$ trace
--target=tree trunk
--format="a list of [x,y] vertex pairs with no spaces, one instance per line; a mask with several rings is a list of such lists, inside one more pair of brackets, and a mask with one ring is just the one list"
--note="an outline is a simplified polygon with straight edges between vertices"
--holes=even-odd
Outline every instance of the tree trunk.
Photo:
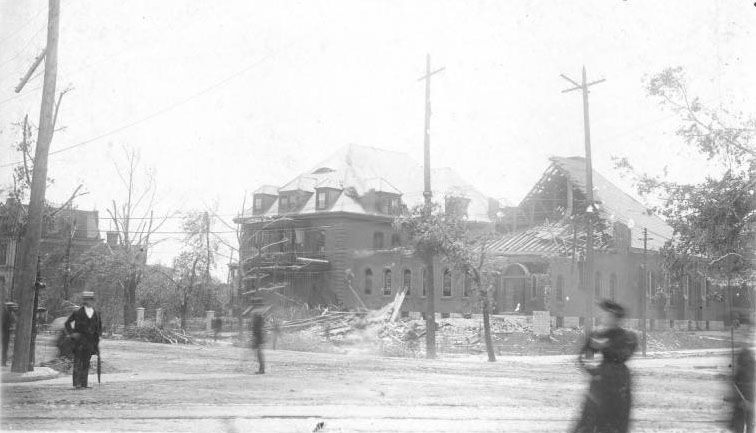
[[490,318],[489,309],[490,311],[490,303],[488,293],[488,291],[479,291],[483,296],[483,301],[482,305],[483,313],[484,337],[489,362],[495,362],[496,360],[492,339],[491,333]]
[[180,326],[182,330],[186,329],[187,304],[187,289],[184,289],[180,312],[181,316],[180,321]]
[[436,357],[436,337],[435,308],[434,269],[433,258],[432,254],[425,254],[425,259],[427,274],[426,273],[428,287],[426,313],[426,358],[431,359]]
[[123,310],[124,326],[130,325],[136,322],[136,294],[137,278],[135,274],[130,274],[124,287],[124,301]]

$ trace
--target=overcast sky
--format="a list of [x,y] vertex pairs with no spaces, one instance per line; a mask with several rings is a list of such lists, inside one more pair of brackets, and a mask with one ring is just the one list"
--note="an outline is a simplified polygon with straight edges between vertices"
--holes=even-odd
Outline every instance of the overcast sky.
[[[144,167],[156,171],[160,212],[200,210],[217,203],[218,214],[229,221],[241,205],[245,193],[262,184],[282,184],[345,144],[354,143],[405,152],[422,162],[424,85],[416,80],[424,73],[426,52],[431,54],[434,67],[447,67],[432,79],[432,166],[451,166],[486,194],[517,203],[540,176],[552,155],[584,155],[581,93],[560,93],[570,85],[559,76],[560,72],[577,79],[584,64],[590,80],[603,78],[607,81],[594,87],[590,99],[594,168],[615,180],[611,156],[626,156],[643,170],[658,174],[666,164],[673,179],[696,180],[706,169],[673,133],[679,121],[643,93],[643,78],[671,66],[684,67],[691,92],[706,102],[754,114],[756,55],[756,9],[752,2],[737,0],[660,1],[656,0],[603,0],[574,2],[428,1],[329,1],[281,2],[162,0],[83,0],[62,2],[58,89],[73,88],[63,101],[52,151],[75,147],[50,156],[49,175],[55,179],[47,198],[63,202],[79,182],[90,193],[76,201],[79,208],[100,210],[102,230],[109,228],[104,211],[112,199],[121,201],[125,194],[113,165],[122,158],[122,145],[140,150]],[[0,0],[0,183],[8,185],[21,131],[12,125],[27,113],[37,125],[43,76],[34,77],[19,96],[12,90],[45,43],[47,1]],[[167,242],[154,248],[152,259],[169,264],[179,244]],[[176,218],[163,231],[178,231]],[[231,231],[217,222],[216,231]]]

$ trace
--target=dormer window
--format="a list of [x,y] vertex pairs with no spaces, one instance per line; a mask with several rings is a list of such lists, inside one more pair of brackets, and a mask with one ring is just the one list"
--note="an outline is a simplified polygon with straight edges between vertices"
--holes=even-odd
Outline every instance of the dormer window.
[[393,194],[378,193],[376,198],[375,205],[376,212],[388,215],[397,215],[400,210],[400,200],[398,196]]
[[320,189],[317,193],[316,198],[316,209],[319,210],[325,209],[329,206],[328,199],[328,195],[327,191],[321,190]]
[[279,196],[278,188],[269,185],[265,185],[255,190],[253,197],[253,214],[259,215],[268,212]]
[[399,208],[399,198],[397,197],[387,197],[386,204],[387,202],[387,208],[385,213],[390,214],[394,214],[398,212]]
[[287,212],[290,210],[291,204],[291,197],[287,195],[281,195],[279,199],[279,211],[282,212]]

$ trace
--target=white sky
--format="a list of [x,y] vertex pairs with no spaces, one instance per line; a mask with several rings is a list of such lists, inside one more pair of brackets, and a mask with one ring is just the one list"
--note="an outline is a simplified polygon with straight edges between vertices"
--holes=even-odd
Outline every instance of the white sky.
[[[101,229],[108,229],[105,212],[111,200],[125,197],[113,167],[123,144],[140,149],[144,165],[156,169],[160,212],[200,209],[217,202],[218,213],[228,220],[239,210],[244,194],[262,184],[282,184],[344,144],[355,143],[406,152],[422,162],[424,86],[416,80],[424,73],[425,53],[431,53],[434,66],[447,68],[433,79],[432,166],[451,166],[485,193],[517,203],[546,168],[548,155],[583,155],[582,103],[579,92],[560,93],[570,85],[558,76],[561,72],[578,80],[582,65],[587,65],[589,80],[607,78],[590,93],[594,168],[616,181],[610,156],[627,156],[640,168],[657,174],[667,164],[672,177],[691,181],[705,171],[674,135],[678,120],[643,93],[642,78],[672,65],[686,69],[691,91],[708,102],[754,113],[756,50],[756,9],[752,2],[725,0],[666,1],[650,0],[601,0],[576,2],[424,1],[330,1],[282,2],[162,0],[83,0],[62,2],[58,89],[75,88],[64,99],[58,124],[67,128],[55,135],[52,151],[104,136],[50,157],[49,174],[57,181],[48,191],[48,199],[62,202],[80,181],[90,193],[77,201],[79,208],[101,210]],[[19,160],[12,147],[21,134],[12,124],[27,114],[38,124],[42,76],[34,77],[19,97],[12,90],[45,43],[47,1],[0,0],[0,166]],[[169,264],[179,245],[168,241],[153,249],[152,260]],[[10,183],[10,166],[0,167],[0,184]],[[162,231],[178,231],[178,218]],[[216,223],[217,231],[230,230]]]

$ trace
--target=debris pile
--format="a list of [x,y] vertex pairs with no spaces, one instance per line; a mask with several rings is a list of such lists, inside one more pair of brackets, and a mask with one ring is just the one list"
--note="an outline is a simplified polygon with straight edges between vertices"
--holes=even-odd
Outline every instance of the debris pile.
[[149,342],[171,344],[203,344],[201,340],[195,338],[187,334],[184,330],[178,329],[171,330],[167,329],[163,329],[153,326],[140,326],[135,327],[128,327],[124,330],[123,337],[127,339],[137,340]]

